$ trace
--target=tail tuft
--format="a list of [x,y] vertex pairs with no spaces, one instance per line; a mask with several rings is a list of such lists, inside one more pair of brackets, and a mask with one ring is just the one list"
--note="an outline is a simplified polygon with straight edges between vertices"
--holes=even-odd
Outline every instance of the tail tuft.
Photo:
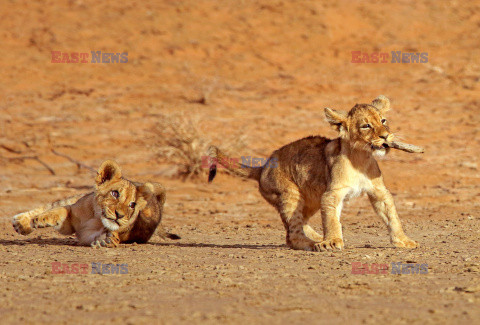
[[238,162],[238,159],[233,159],[229,157],[220,150],[215,146],[210,146],[207,152],[210,159],[210,167],[208,181],[209,183],[213,180],[216,175],[217,171],[217,163],[224,167],[238,176],[251,179],[259,180],[263,169],[263,167],[253,167],[242,164]]
[[167,238],[175,240],[181,239],[181,237],[175,234],[169,233],[167,232],[161,224],[159,224],[157,230],[159,236],[163,239]]
[[214,164],[213,163],[210,167],[208,178],[208,182],[211,183],[215,177],[217,172],[217,166]]
[[181,239],[181,237],[175,234],[168,233],[167,232],[166,237],[170,239],[175,240]]
[[217,172],[217,163],[216,165],[218,153],[218,148],[212,145],[208,148],[207,153],[210,158],[211,164],[209,168],[208,183],[211,183],[215,177]]

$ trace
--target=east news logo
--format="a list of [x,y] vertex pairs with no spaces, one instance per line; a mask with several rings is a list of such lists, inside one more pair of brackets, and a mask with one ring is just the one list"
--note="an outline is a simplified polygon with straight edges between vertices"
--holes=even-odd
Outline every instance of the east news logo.
[[[396,263],[392,262],[391,265],[391,274],[428,274],[428,264],[408,263],[404,263],[400,262]],[[388,274],[389,266],[388,264],[379,264],[375,263],[369,264],[370,263],[353,262],[351,274]]]
[[237,164],[241,163],[241,168],[252,167],[267,167],[278,168],[278,158],[275,157],[271,158],[266,158],[246,156],[241,156],[241,158],[215,158],[208,156],[202,156],[202,162],[201,164],[202,168],[209,168],[214,162],[217,166],[217,168],[227,168],[227,166],[234,169]]
[[101,275],[110,274],[128,274],[128,264],[108,264],[92,262],[91,265],[91,269],[89,264],[85,263],[70,263],[52,262],[52,274],[89,274],[87,273],[96,274],[103,274]]
[[[428,63],[428,52],[409,52],[395,51],[391,51],[391,59],[390,63]],[[357,51],[351,51],[352,57],[351,63],[389,63],[388,59],[390,57],[389,53],[385,52],[372,52],[372,53]]]
[[90,54],[86,52],[71,52],[51,51],[52,56],[51,63],[128,63],[128,52],[116,53],[110,53],[98,51],[91,51],[91,60],[89,61]]

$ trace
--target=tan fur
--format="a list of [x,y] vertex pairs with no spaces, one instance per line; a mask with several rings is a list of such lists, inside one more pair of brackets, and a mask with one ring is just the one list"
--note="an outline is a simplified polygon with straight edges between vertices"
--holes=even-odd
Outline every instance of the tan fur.
[[[286,238],[287,245],[295,249],[318,251],[336,249],[342,249],[344,245],[340,217],[344,201],[363,193],[367,194],[374,209],[387,226],[391,241],[397,247],[415,248],[420,245],[405,235],[398,217],[392,196],[385,186],[381,172],[374,156],[387,154],[389,149],[385,143],[394,139],[383,116],[390,107],[390,101],[384,96],[379,96],[370,104],[357,104],[347,113],[338,112],[329,108],[325,109],[327,121],[338,131],[340,136],[333,140],[318,136],[313,136],[295,141],[275,151],[270,157],[278,162],[277,166],[268,165],[258,168],[225,164],[226,169],[242,170],[236,174],[259,181],[260,192],[265,199],[276,208],[281,217],[287,233]],[[308,219],[321,209],[323,225],[323,236],[317,233],[308,225]],[[208,151],[212,158],[223,157],[215,160],[210,172],[210,181],[215,176],[216,162],[232,161],[215,146]]]
[[61,201],[17,215],[13,217],[13,226],[18,233],[26,235],[32,232],[33,228],[54,227],[62,234],[69,235],[75,233],[80,243],[85,245],[110,247],[114,247],[121,243],[128,243],[133,242],[144,243],[148,241],[158,227],[161,236],[176,239],[180,237],[167,233],[160,224],[166,195],[162,185],[154,183],[148,183],[142,184],[129,181],[123,178],[119,166],[113,161],[105,161],[100,167],[96,177],[95,191],[80,197],[76,197]]

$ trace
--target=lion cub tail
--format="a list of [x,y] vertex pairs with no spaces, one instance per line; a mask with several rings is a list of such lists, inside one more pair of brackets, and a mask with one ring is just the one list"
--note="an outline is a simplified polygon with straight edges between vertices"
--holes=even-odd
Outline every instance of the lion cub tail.
[[182,239],[181,238],[181,237],[175,234],[170,233],[165,230],[161,224],[159,224],[157,229],[157,233],[158,233],[160,237],[164,239],[167,238],[174,240]]
[[219,149],[215,146],[210,146],[208,150],[208,155],[211,159],[210,160],[210,168],[208,182],[212,182],[216,175],[217,167],[218,162],[227,169],[232,172],[238,176],[246,178],[251,179],[259,180],[263,169],[263,167],[252,167],[239,163],[238,160],[230,158],[226,155]]

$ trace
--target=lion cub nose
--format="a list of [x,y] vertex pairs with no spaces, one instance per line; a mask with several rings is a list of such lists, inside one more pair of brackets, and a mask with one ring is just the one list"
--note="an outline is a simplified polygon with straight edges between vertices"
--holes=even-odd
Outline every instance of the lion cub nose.
[[386,133],[379,136],[379,137],[385,140],[386,141],[392,141],[394,136],[393,135],[393,134]]
[[119,219],[123,218],[124,216],[125,215],[120,215],[116,210],[115,212],[116,218]]

